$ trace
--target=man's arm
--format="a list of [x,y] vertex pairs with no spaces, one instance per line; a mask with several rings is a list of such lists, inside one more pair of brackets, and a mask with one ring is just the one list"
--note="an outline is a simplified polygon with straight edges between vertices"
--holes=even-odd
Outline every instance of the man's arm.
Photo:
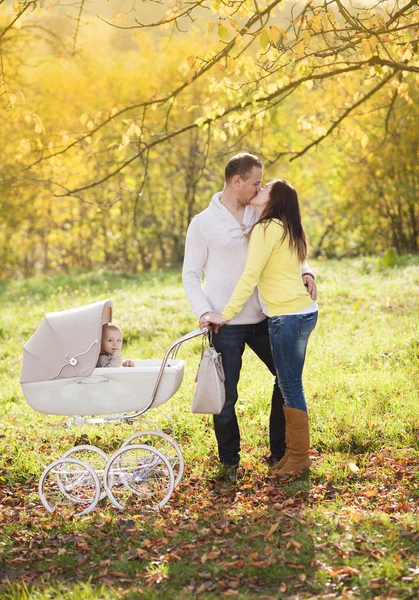
[[196,217],[195,217],[190,224],[187,232],[185,244],[185,251],[182,275],[184,289],[188,300],[193,312],[198,319],[206,312],[211,312],[212,308],[207,299],[204,293],[201,280],[204,267],[206,263],[208,254],[208,248],[205,240],[200,230]]
[[301,265],[301,274],[303,282],[306,287],[308,292],[315,302],[317,298],[317,286],[315,280],[315,275],[305,260]]
[[316,280],[315,275],[314,273],[309,266],[308,262],[306,260],[301,264],[300,269],[301,267],[301,275],[302,277],[307,274],[310,275],[313,280]]

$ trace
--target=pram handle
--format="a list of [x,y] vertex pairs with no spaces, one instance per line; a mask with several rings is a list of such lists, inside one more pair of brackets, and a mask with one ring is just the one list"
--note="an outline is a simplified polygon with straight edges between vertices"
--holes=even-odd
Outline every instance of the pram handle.
[[127,419],[132,419],[137,417],[141,415],[149,409],[153,404],[156,397],[159,386],[167,363],[170,357],[171,359],[175,359],[178,350],[182,343],[189,340],[202,335],[206,335],[210,332],[208,328],[201,329],[197,329],[187,334],[173,343],[169,348],[166,353],[162,362],[161,366],[154,389],[150,400],[146,407],[140,411],[127,417]]
[[208,328],[204,328],[202,329],[197,329],[187,334],[172,344],[167,353],[168,355],[172,350],[172,354],[171,358],[174,359],[181,344],[184,342],[199,336],[202,335],[206,335],[210,332]]

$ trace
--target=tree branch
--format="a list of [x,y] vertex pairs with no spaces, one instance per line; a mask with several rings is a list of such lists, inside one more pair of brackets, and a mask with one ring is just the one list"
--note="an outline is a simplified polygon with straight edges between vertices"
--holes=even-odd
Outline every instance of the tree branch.
[[383,87],[395,75],[395,70],[390,74],[385,78],[367,94],[357,102],[347,109],[329,128],[324,135],[321,136],[312,142],[300,151],[295,154],[290,160],[291,162],[305,154],[309,150],[313,147],[316,146],[323,140],[330,135],[335,128],[354,110],[370,98]]

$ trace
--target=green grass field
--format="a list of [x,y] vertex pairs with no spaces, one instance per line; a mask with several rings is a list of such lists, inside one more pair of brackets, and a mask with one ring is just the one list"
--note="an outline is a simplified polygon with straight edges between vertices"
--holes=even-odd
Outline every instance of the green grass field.
[[[314,466],[308,475],[284,485],[269,473],[263,459],[268,453],[268,416],[272,377],[250,351],[245,352],[238,407],[242,436],[241,480],[235,485],[218,483],[216,449],[210,417],[191,415],[190,408],[200,347],[198,339],[184,344],[177,356],[186,362],[184,381],[178,393],[163,406],[183,451],[186,465],[184,478],[167,505],[159,513],[141,514],[117,511],[105,498],[92,514],[79,518],[46,513],[39,500],[36,483],[43,469],[37,458],[37,445],[44,460],[53,460],[48,447],[49,431],[61,419],[35,413],[24,400],[19,383],[22,347],[48,311],[62,310],[110,297],[114,304],[114,320],[124,329],[124,358],[160,358],[172,342],[197,326],[185,298],[178,270],[148,273],[137,276],[96,273],[0,282],[0,335],[2,340],[0,402],[2,415],[0,479],[0,598],[20,599],[213,598],[303,599],[308,598],[412,599],[419,597],[419,413],[418,390],[419,354],[419,258],[404,257],[389,266],[377,259],[312,262],[319,286],[320,321],[309,343],[305,372],[305,386],[309,409]],[[58,441],[59,452],[72,442],[92,442],[111,452],[133,431],[148,426],[140,421],[132,425],[88,427],[80,432],[63,431]],[[144,419],[166,420],[166,416],[149,414]]]

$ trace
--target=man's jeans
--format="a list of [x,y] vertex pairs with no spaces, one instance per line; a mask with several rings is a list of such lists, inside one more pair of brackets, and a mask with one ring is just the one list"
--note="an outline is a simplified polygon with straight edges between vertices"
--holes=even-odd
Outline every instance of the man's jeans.
[[269,318],[269,330],[271,347],[276,369],[278,381],[287,407],[294,408],[308,412],[303,389],[302,376],[308,340],[317,323],[318,311],[310,313],[299,315],[289,315],[277,316]]
[[[240,459],[240,434],[235,409],[238,396],[237,388],[242,364],[242,357],[246,343],[264,363],[272,374],[276,375],[269,339],[268,318],[255,325],[234,325],[221,327],[218,333],[213,335],[213,344],[217,351],[221,353],[225,376],[226,401],[223,409],[219,415],[214,415],[214,425],[220,461],[227,464],[237,464]],[[281,458],[285,451],[285,421],[283,408],[284,400],[275,379],[272,397],[270,420],[270,449],[273,456]]]

